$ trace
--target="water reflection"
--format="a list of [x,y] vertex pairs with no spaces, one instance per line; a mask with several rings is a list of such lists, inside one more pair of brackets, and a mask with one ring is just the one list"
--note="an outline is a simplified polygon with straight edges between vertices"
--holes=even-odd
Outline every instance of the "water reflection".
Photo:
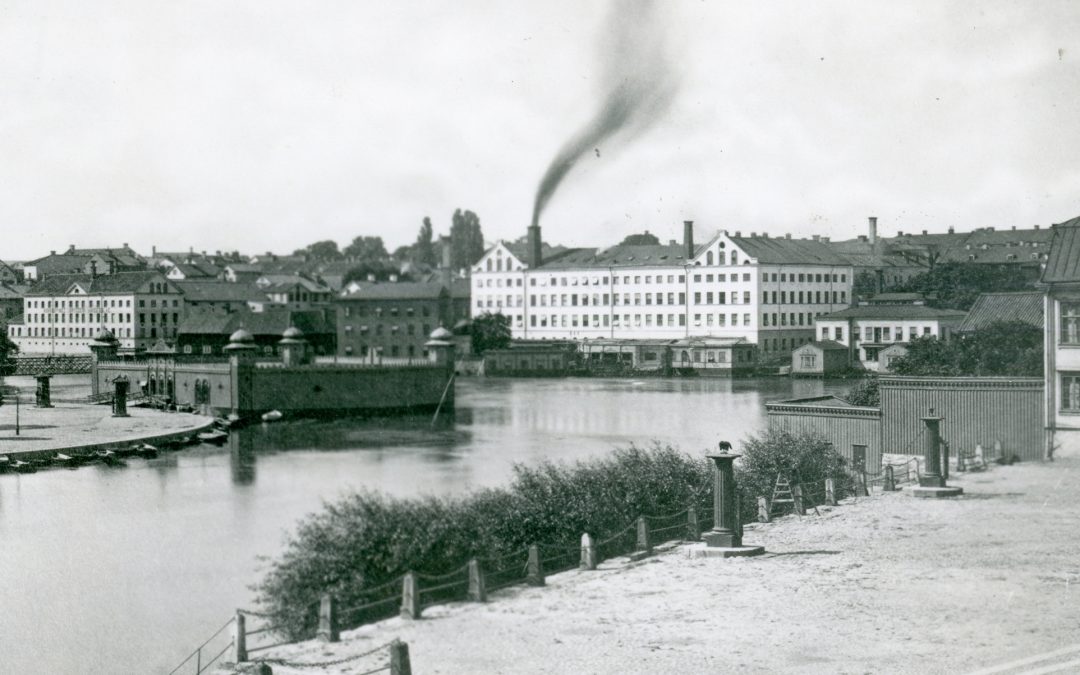
[[254,484],[256,477],[256,458],[254,436],[249,433],[234,432],[229,435],[228,445],[230,454],[230,474],[233,485],[246,486]]

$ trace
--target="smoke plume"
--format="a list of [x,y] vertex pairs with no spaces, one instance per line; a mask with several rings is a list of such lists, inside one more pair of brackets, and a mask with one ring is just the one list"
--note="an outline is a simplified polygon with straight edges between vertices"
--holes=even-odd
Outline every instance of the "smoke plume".
[[561,147],[543,176],[536,195],[532,222],[536,225],[542,212],[562,180],[582,156],[599,148],[600,144],[621,130],[625,137],[641,132],[659,118],[673,100],[678,84],[670,62],[660,12],[661,3],[653,0],[623,0],[613,2],[603,26],[604,34],[600,44],[602,65],[600,106],[591,120]]

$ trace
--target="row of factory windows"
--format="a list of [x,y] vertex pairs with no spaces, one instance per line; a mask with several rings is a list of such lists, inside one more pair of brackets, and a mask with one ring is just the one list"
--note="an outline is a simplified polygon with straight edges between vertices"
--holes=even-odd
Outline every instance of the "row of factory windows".
[[[681,292],[655,293],[591,294],[547,294],[530,295],[529,307],[587,306],[607,306],[611,300],[615,306],[626,305],[685,305],[687,293]],[[775,292],[763,291],[761,304],[845,304],[847,300],[846,291],[830,291],[818,291],[785,291]],[[693,305],[752,304],[751,290],[741,292],[693,292]],[[476,298],[475,305],[477,309],[511,307],[521,307],[523,298],[519,295],[507,295],[504,302],[503,296],[484,296]]]
[[[847,273],[811,273],[761,272],[761,282],[800,283],[847,283]],[[569,286],[608,285],[609,276],[568,276],[558,277],[530,276],[529,286]],[[655,275],[615,275],[610,278],[612,285],[625,284],[639,284],[686,283],[686,274]],[[752,273],[696,273],[691,277],[695,283],[720,283],[741,281],[748,282],[752,280]],[[504,279],[498,278],[476,279],[476,288],[491,287],[507,287],[521,287],[523,282],[521,277]]]
[[[424,323],[420,326],[410,323],[404,325],[404,334],[411,336],[415,335],[426,336],[432,332],[432,326],[428,323]],[[384,323],[374,324],[374,331],[367,324],[363,324],[356,327],[356,332],[363,335],[373,332],[374,335],[384,335]],[[394,324],[392,325],[386,325],[385,330],[388,334],[396,335],[402,332],[402,326]],[[350,335],[354,333],[354,326],[350,324],[344,326],[344,331],[346,335]]]
[[[345,346],[344,350],[345,356],[358,356],[366,358],[372,356],[384,356],[385,347],[380,346],[361,344],[355,347],[351,345]],[[389,357],[399,357],[403,356],[428,358],[428,350],[419,348],[414,345],[410,345],[400,346],[395,344],[389,346]]]
[[[853,336],[857,341],[861,336],[864,342],[904,342],[904,328],[900,326],[893,327],[874,327],[866,326],[860,331],[859,327],[853,328]],[[821,340],[832,339],[836,341],[843,341],[844,329],[839,326],[830,327],[821,326]],[[926,336],[932,335],[932,327],[928,325],[920,326],[909,326],[907,332],[907,340],[914,340],[921,335]]]
[[[415,308],[411,307],[407,307],[403,311],[396,307],[376,307],[370,309],[370,314],[377,317],[386,315],[393,316],[397,316],[402,315],[410,317],[416,314]],[[363,304],[359,304],[354,307],[349,305],[345,305],[342,310],[344,318],[353,316],[364,317],[369,315],[369,308]],[[420,307],[420,316],[427,317],[431,315],[431,307],[424,305]]]

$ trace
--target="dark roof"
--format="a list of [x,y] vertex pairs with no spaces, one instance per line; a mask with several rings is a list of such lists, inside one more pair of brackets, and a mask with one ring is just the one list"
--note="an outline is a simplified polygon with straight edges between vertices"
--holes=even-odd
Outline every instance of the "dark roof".
[[268,298],[265,293],[254,286],[249,284],[218,281],[192,280],[180,280],[172,282],[184,295],[187,300],[194,302],[208,302],[212,301],[231,302],[267,302]]
[[[527,242],[517,242],[509,243],[503,242],[504,246],[517,258],[524,264],[528,265],[528,247]],[[542,260],[546,262],[551,257],[558,255],[567,250],[564,246],[552,246],[545,242],[541,246],[541,254]]]
[[758,236],[752,237],[731,236],[731,241],[751,257],[764,264],[805,264],[850,265],[849,260],[835,251],[830,245],[824,242],[805,239],[793,239]]
[[943,319],[963,317],[966,313],[958,310],[940,309],[922,305],[899,305],[861,305],[819,316],[816,321],[854,318],[871,319]]
[[849,347],[833,340],[817,340],[806,344],[814,346],[825,351],[847,351]]
[[92,256],[65,254],[51,254],[24,264],[37,268],[38,275],[76,273],[81,272],[90,261]]
[[26,296],[53,296],[64,295],[73,284],[80,284],[89,294],[121,294],[134,293],[145,284],[152,281],[164,281],[175,286],[175,282],[169,281],[158,271],[135,271],[93,276],[86,274],[74,274],[49,276],[36,284],[27,292]]
[[1043,294],[1038,292],[1012,292],[1010,293],[986,293],[979,295],[966,317],[957,329],[960,333],[978,330],[996,321],[1021,321],[1040,328],[1044,327]]
[[30,287],[19,285],[0,283],[0,299],[19,299],[26,295]]
[[1041,280],[1042,284],[1071,283],[1080,283],[1080,216],[1063,223],[1054,225],[1052,229],[1054,233],[1049,254]]
[[339,298],[343,300],[400,300],[423,299],[437,299],[447,292],[441,283],[431,282],[357,282],[358,290],[344,293]]
[[255,336],[281,336],[289,327],[297,327],[306,335],[334,333],[334,327],[324,316],[322,312],[313,311],[269,310],[264,312],[241,312],[227,313],[207,311],[203,312],[192,312],[183,320],[178,328],[178,335],[218,335],[227,337],[242,328]]
[[886,293],[880,293],[871,297],[868,302],[872,304],[895,304],[912,303],[925,300],[924,294],[915,292],[890,292]]

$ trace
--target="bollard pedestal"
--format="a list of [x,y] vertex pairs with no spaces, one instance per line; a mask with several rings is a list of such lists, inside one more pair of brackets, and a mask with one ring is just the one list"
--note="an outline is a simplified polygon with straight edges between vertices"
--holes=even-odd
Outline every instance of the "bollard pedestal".
[[714,463],[714,528],[701,536],[703,543],[690,546],[689,553],[692,557],[738,557],[762,555],[765,547],[744,545],[740,534],[737,519],[737,498],[733,462],[740,455],[725,453],[708,456]]
[[934,411],[932,407],[927,417],[921,418],[926,426],[927,436],[926,445],[924,451],[924,473],[919,476],[919,486],[911,488],[911,494],[917,498],[943,498],[959,496],[963,493],[962,488],[947,486],[941,468],[941,444],[940,425],[942,418],[934,415]]

